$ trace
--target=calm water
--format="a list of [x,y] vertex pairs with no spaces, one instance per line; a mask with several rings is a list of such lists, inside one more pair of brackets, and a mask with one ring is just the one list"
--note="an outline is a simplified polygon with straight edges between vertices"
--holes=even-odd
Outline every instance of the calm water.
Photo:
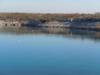
[[[97,34],[93,32],[91,33],[81,33],[81,34],[74,31],[74,33],[70,33],[70,35],[50,34],[27,34],[9,33],[1,32],[0,35],[0,75],[100,75],[100,46],[99,33]],[[98,36],[93,36],[96,35]]]

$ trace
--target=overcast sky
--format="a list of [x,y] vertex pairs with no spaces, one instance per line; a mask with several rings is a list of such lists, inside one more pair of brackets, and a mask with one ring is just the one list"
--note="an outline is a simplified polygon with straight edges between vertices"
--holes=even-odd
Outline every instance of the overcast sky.
[[35,12],[40,13],[89,13],[100,12],[100,0],[0,0],[0,12],[30,12],[37,13]]

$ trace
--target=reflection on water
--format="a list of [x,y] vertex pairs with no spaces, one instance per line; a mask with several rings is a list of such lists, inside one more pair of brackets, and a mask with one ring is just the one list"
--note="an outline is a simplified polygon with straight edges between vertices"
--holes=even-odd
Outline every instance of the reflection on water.
[[18,35],[22,35],[27,34],[25,35],[30,34],[40,34],[51,35],[62,36],[66,38],[69,37],[74,39],[77,38],[83,39],[87,39],[96,40],[94,41],[99,40],[100,40],[100,31],[85,30],[79,29],[73,29],[59,28],[34,28],[23,27],[19,28],[4,28],[0,29],[0,32],[3,33],[8,33],[12,34],[10,33]]

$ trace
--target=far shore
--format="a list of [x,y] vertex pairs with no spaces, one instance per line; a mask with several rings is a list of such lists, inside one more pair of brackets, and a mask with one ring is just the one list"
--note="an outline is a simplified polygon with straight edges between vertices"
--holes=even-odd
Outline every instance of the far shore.
[[77,14],[79,13],[73,14],[49,14],[51,13],[46,14],[36,13],[38,14],[34,13],[33,14],[31,13],[0,13],[0,28],[5,27],[11,27],[13,28],[20,27],[18,28],[23,27],[38,27],[36,28],[44,27],[51,28],[49,27],[56,28],[70,28],[83,29],[96,30],[100,30],[100,13],[90,14]]

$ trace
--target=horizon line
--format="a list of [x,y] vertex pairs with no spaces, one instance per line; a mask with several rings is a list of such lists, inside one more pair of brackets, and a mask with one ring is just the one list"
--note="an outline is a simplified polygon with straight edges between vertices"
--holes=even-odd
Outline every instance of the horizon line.
[[12,11],[14,12],[0,12],[1,13],[20,13],[33,14],[95,14],[100,13],[100,12],[22,12],[18,11],[20,12]]

